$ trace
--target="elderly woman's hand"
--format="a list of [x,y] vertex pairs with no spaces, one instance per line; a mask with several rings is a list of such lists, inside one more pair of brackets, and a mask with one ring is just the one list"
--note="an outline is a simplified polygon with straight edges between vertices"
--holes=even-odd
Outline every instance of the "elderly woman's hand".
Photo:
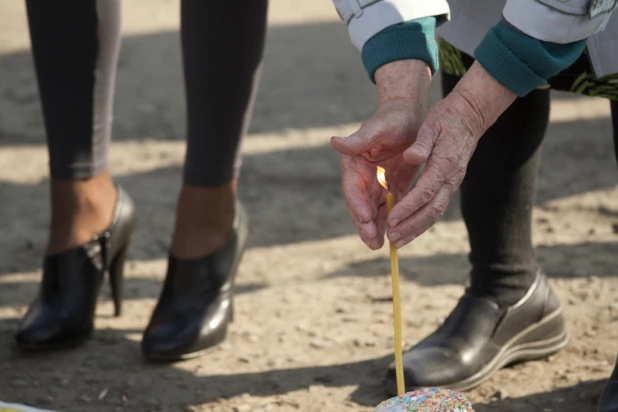
[[341,153],[342,185],[350,216],[362,240],[372,249],[378,249],[383,245],[386,228],[386,212],[385,199],[387,191],[379,184],[376,175],[377,165],[386,169],[386,178],[392,192],[400,199],[408,192],[419,169],[419,165],[410,165],[403,160],[403,153],[415,140],[427,109],[431,74],[425,62],[408,60],[388,64],[378,70],[375,77],[378,88],[379,108],[371,118],[364,122],[359,130],[348,137],[334,137],[331,142],[333,147]]
[[399,248],[420,235],[439,220],[446,208],[450,199],[462,181],[469,161],[479,139],[515,99],[516,95],[499,83],[476,62],[453,91],[444,99],[430,108],[415,141],[410,148],[405,151],[403,157],[410,167],[418,167],[426,162],[423,173],[412,190],[394,207],[388,218],[388,238]]
[[[377,165],[382,166],[386,171],[386,178],[390,189],[398,199],[402,198],[409,190],[414,179],[420,167],[408,165],[403,158],[403,150],[397,151],[393,150],[393,155],[389,158],[380,157],[380,161],[374,161],[364,155],[341,155],[341,161],[343,194],[347,202],[347,208],[351,218],[363,242],[373,249],[378,249],[382,247],[387,226],[386,199],[387,190],[381,186],[377,179]],[[385,124],[389,124],[390,113],[385,115]]]

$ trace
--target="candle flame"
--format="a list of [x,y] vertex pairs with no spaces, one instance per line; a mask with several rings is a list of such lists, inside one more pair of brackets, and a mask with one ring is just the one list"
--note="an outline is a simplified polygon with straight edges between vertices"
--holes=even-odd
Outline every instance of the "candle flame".
[[379,166],[377,166],[377,179],[381,186],[382,186],[386,189],[388,189],[388,185],[385,176],[385,169]]

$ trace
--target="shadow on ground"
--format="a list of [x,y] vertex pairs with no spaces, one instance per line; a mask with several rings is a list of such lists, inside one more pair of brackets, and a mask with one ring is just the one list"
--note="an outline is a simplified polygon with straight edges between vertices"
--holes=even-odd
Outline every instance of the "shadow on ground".
[[[537,249],[538,260],[550,277],[558,279],[571,279],[591,276],[602,277],[618,277],[618,268],[616,268],[614,256],[618,255],[618,242],[587,243],[546,247],[542,246]],[[468,280],[468,272],[469,263],[465,254],[438,254],[425,257],[400,257],[400,273],[403,279],[424,286],[437,286],[457,284],[465,284]],[[355,262],[343,269],[326,276],[323,280],[339,277],[383,277],[390,273],[390,262],[388,258],[379,257]],[[126,278],[124,297],[131,300],[158,298],[162,284],[158,280],[164,273],[158,273],[148,278],[132,277]],[[34,297],[39,287],[38,281],[3,282],[0,305],[8,307],[29,304],[23,297]],[[243,283],[240,278],[236,294],[252,293],[271,286],[260,283]],[[105,300],[110,298],[107,288],[104,288],[103,293]],[[282,281],[277,286],[284,286],[291,281]],[[610,272],[606,268],[614,268]],[[455,272],[452,268],[458,268]]]
[[[251,373],[201,375],[201,365],[192,373],[164,365],[145,364],[138,355],[139,347],[136,341],[124,339],[123,335],[140,331],[97,331],[93,340],[84,347],[72,350],[54,352],[53,358],[46,353],[24,355],[10,345],[10,337],[4,330],[7,321],[2,321],[0,329],[0,346],[12,348],[0,355],[0,365],[4,365],[5,391],[22,383],[19,370],[37,370],[37,381],[27,383],[40,386],[40,382],[52,383],[60,387],[73,384],[66,379],[90,364],[105,365],[103,369],[90,373],[82,383],[75,383],[83,387],[84,394],[79,399],[63,398],[63,391],[55,390],[54,406],[58,408],[73,407],[86,399],[94,399],[103,387],[107,391],[106,407],[152,404],[153,410],[157,410],[156,394],[166,392],[165,411],[188,411],[182,405],[198,405],[247,394],[253,397],[269,397],[308,389],[313,386],[333,387],[358,386],[350,394],[350,401],[362,406],[374,406],[387,398],[380,383],[392,356],[334,365],[276,369],[270,371]],[[568,405],[568,410],[593,411],[604,388],[605,380],[595,380],[566,387],[546,393],[537,393],[529,396],[501,399],[487,403],[474,405],[476,412],[500,411],[505,412],[532,412],[554,410],[561,405]],[[121,369],[126,371],[122,382],[106,380],[106,371]],[[149,391],[132,390],[137,395],[123,404],[122,397],[128,389],[149,387]],[[109,345],[114,345],[114,358],[105,355]],[[232,356],[228,353],[216,352],[209,356]],[[90,404],[89,410],[100,410]],[[25,401],[18,398],[12,401]],[[39,402],[45,402],[44,396]]]
[[[240,186],[242,200],[246,203],[252,218],[253,233],[250,247],[274,246],[327,239],[356,234],[345,209],[345,202],[341,194],[340,172],[338,158],[329,145],[315,147],[299,148],[245,156]],[[545,145],[544,161],[539,178],[537,204],[590,191],[614,187],[617,178],[610,140],[604,132],[605,122],[594,121],[590,126],[591,134],[586,136],[575,134],[573,124],[558,124]],[[48,190],[46,182],[38,184],[21,184],[0,181],[0,214],[5,216],[0,248],[4,257],[0,263],[0,273],[34,270],[39,267],[48,226]],[[181,170],[177,167],[168,167],[146,172],[118,176],[117,181],[134,197],[142,227],[147,224],[150,230],[138,230],[130,257],[143,260],[166,258],[172,229],[177,192],[180,186]],[[458,194],[452,199],[443,221],[460,219]],[[614,209],[598,212],[618,214]],[[579,167],[566,167],[564,163],[572,163]]]
[[[255,133],[329,126],[362,121],[375,110],[375,89],[364,71],[358,51],[351,44],[345,26],[338,22],[271,27],[268,33],[262,77],[250,133]],[[119,62],[115,101],[114,140],[141,140],[147,138],[174,140],[183,140],[185,128],[184,99],[179,32],[171,31],[145,35],[129,36],[124,37]],[[0,55],[0,145],[19,144],[39,144],[43,142],[43,126],[35,75],[30,51]]]

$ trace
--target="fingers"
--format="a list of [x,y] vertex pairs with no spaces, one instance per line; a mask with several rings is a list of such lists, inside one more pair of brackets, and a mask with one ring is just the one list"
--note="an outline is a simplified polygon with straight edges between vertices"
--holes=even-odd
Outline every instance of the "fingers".
[[443,171],[438,166],[436,163],[429,162],[414,188],[398,203],[394,206],[388,218],[388,225],[392,228],[415,213],[428,203],[433,200],[445,182]]
[[351,219],[356,228],[360,238],[367,246],[373,250],[376,250],[381,248],[384,242],[385,225],[382,221],[382,230],[378,230],[376,222],[372,221],[364,223],[359,221],[355,214],[351,213],[350,214]]
[[[378,249],[382,247],[384,241],[385,227],[385,215],[380,222],[381,227],[379,231],[376,222],[380,214],[378,210],[379,200],[370,193],[370,182],[366,181],[365,171],[362,166],[363,161],[357,156],[353,157],[345,156],[341,156],[342,178],[342,187],[344,196],[347,202],[347,209],[352,221],[355,226],[362,241],[373,250]],[[373,172],[374,167],[370,167],[371,171]]]
[[405,161],[412,165],[419,166],[427,161],[432,151],[438,136],[426,122],[420,129],[415,141],[409,148],[405,150],[403,155]]
[[356,132],[347,137],[331,137],[331,144],[334,149],[341,154],[351,156],[360,154],[369,151],[374,142],[375,138],[381,133],[380,122],[371,121],[371,119],[362,124],[360,129]]
[[374,220],[378,211],[373,205],[369,191],[369,187],[363,176],[358,164],[353,157],[341,156],[342,180],[342,188],[344,197],[347,202],[349,212],[358,221],[362,223],[366,223]]
[[347,137],[331,137],[331,146],[341,154],[350,156],[355,155],[363,155],[368,161],[375,162],[382,161],[402,152],[407,148],[416,136],[420,122],[421,117],[418,112],[402,101],[383,103],[373,116],[363,123],[358,131]]
[[451,192],[448,186],[442,186],[439,190],[434,198],[417,212],[388,231],[388,237],[390,241],[394,243],[397,249],[407,244],[426,231],[440,219],[447,207],[451,196]]

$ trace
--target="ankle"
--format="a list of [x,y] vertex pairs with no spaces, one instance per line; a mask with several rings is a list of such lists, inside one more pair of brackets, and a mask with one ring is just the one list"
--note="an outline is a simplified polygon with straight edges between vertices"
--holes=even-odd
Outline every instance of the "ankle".
[[172,241],[171,252],[175,257],[188,259],[201,257],[213,252],[223,244],[233,229],[236,210],[236,182],[235,180],[223,186],[214,188],[204,188],[184,184],[180,192],[176,216],[175,230]]
[[482,270],[476,268],[471,271],[471,283],[468,292],[475,296],[489,298],[498,304],[502,309],[513,305],[520,301],[528,292],[535,280],[537,275],[537,270],[508,271]]
[[55,254],[83,244],[90,240],[94,235],[106,229],[112,221],[117,197],[117,190],[108,172],[104,172],[88,180],[62,180],[52,179],[51,184],[51,211],[50,234],[47,251],[48,254]]

